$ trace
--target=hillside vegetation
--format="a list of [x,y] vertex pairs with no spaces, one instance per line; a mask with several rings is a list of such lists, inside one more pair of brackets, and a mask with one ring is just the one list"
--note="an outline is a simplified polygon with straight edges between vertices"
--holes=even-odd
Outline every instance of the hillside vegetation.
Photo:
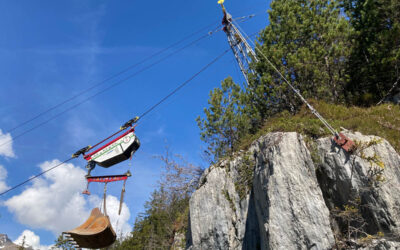
[[[145,211],[138,216],[135,221],[132,233],[127,237],[120,239],[113,245],[111,249],[125,250],[132,249],[170,249],[175,240],[176,235],[185,235],[188,228],[188,222],[189,200],[190,196],[197,186],[199,178],[202,173],[202,169],[185,161],[182,156],[173,154],[167,149],[165,155],[158,157],[163,163],[161,178],[157,189],[152,194],[149,200],[145,205]],[[184,247],[186,241],[174,243],[178,246]]]
[[[361,132],[362,134],[375,135],[387,139],[391,145],[395,148],[397,152],[400,152],[400,105],[395,105],[387,104],[369,107],[357,107],[355,106],[349,107],[310,100],[310,102],[328,121],[338,132],[343,128],[349,130]],[[311,113],[307,107],[302,106],[298,113],[293,115],[286,111],[278,114],[272,117],[265,122],[261,129],[254,134],[249,134],[241,139],[240,144],[241,149],[249,146],[251,142],[263,135],[270,132],[291,132],[295,131],[314,139],[331,135],[318,119]]]
[[[400,2],[396,0],[338,0],[334,1],[314,0],[276,0],[271,2],[269,13],[269,25],[260,32],[256,52],[259,61],[250,65],[256,74],[249,74],[249,86],[243,87],[229,77],[222,81],[220,88],[216,88],[210,92],[209,105],[204,111],[204,116],[199,116],[197,120],[202,139],[208,146],[208,153],[215,162],[241,148],[242,141],[250,135],[257,135],[268,126],[284,129],[302,130],[313,135],[320,135],[318,122],[303,109],[301,100],[277,72],[274,67],[307,99],[312,99],[319,103],[317,110],[332,120],[333,125],[337,128],[341,126],[351,129],[358,129],[367,134],[375,134],[394,141],[398,136],[398,122],[389,115],[399,108],[372,107],[396,93],[400,93],[400,20]],[[293,115],[293,125],[276,126],[280,117],[287,119]],[[371,107],[362,111],[361,107]],[[300,128],[303,124],[310,128]],[[337,106],[325,106],[329,104]]]

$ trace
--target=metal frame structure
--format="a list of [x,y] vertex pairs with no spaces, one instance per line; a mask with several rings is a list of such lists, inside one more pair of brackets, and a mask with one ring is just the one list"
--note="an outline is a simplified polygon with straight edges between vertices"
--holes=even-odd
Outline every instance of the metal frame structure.
[[232,21],[232,16],[228,13],[223,5],[222,6],[224,16],[222,22],[224,26],[223,29],[227,36],[229,44],[231,48],[237,62],[244,77],[247,85],[249,85],[248,77],[248,73],[256,73],[249,67],[252,61],[259,62],[253,49],[239,30]]

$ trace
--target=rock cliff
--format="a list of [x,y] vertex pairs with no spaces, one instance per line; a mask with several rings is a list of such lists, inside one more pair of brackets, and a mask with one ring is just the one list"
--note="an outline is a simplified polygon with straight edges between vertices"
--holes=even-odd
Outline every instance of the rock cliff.
[[[22,248],[22,247],[13,243],[8,237],[6,234],[0,234],[0,249],[3,250],[18,250]],[[32,250],[32,248],[30,247],[26,248],[24,248],[22,249]]]
[[384,249],[395,249],[400,246],[399,232],[400,228],[400,157],[387,141],[371,136],[365,136],[358,133],[346,133],[349,137],[357,141],[357,149],[353,154],[349,154],[336,146],[329,137],[315,141],[305,140],[301,135],[294,133],[270,133],[256,140],[247,151],[243,151],[229,159],[225,159],[207,169],[201,177],[199,186],[190,199],[189,231],[187,237],[187,249],[322,249],[345,248]]

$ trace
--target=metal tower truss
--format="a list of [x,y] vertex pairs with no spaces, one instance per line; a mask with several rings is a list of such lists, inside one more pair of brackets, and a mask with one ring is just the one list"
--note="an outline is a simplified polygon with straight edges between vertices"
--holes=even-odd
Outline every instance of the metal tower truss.
[[259,62],[253,49],[232,21],[232,16],[228,13],[223,5],[222,6],[224,16],[222,22],[224,26],[223,30],[226,34],[231,48],[242,73],[246,81],[247,85],[249,84],[248,79],[248,73],[256,73],[249,66],[252,61]]

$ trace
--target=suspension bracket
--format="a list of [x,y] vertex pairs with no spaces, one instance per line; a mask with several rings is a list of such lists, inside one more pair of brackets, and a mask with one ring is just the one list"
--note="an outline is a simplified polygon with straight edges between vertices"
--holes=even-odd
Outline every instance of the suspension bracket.
[[333,137],[334,142],[344,150],[349,153],[353,152],[355,148],[355,144],[350,138],[346,137],[343,133],[339,133],[338,135]]

